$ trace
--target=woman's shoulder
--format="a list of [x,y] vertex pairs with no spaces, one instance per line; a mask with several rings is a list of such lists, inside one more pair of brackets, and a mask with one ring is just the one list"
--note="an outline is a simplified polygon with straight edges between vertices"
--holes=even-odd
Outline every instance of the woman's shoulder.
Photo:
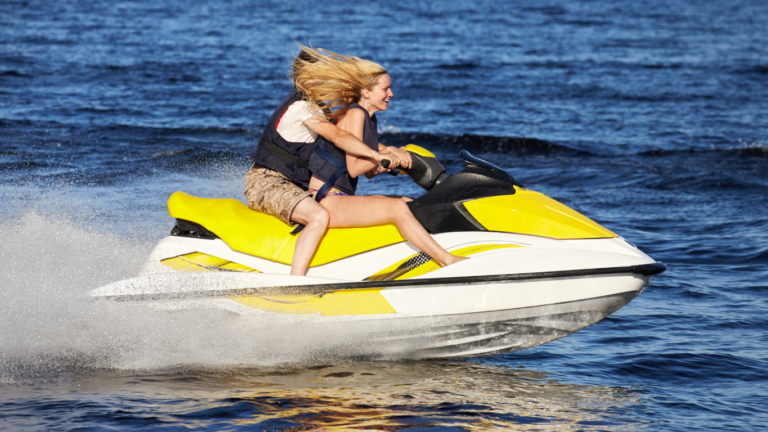
[[355,111],[359,111],[363,113],[365,115],[367,115],[367,111],[364,107],[359,104],[355,102],[355,103],[350,104],[347,108],[348,112]]
[[351,104],[344,116],[344,121],[361,122],[365,121],[366,116],[366,111],[362,107],[358,106],[353,106]]

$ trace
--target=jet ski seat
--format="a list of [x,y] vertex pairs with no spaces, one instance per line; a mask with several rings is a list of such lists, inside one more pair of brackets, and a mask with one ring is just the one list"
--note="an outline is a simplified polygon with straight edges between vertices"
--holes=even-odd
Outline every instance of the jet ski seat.
[[[171,217],[198,224],[219,238],[236,251],[290,265],[294,251],[297,236],[290,234],[294,227],[288,226],[276,218],[250,209],[243,203],[235,199],[215,199],[199,198],[180,191],[172,194],[168,201],[168,209]],[[311,262],[310,267],[318,266],[374,249],[405,241],[395,226],[389,223],[388,225],[360,228],[334,228],[328,230]]]

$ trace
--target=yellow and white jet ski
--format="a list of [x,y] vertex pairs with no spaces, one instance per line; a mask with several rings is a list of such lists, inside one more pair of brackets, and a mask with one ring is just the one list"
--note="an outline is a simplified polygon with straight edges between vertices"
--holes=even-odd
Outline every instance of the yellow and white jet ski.
[[169,215],[177,220],[171,234],[157,245],[138,277],[105,286],[90,292],[95,297],[119,301],[146,302],[163,309],[217,308],[238,314],[243,319],[254,318],[286,323],[306,323],[360,334],[371,355],[422,358],[473,356],[524,349],[555,340],[601,320],[637,297],[666,266],[657,262],[614,233],[559,202],[524,187],[502,169],[462,151],[460,155],[468,164],[461,172],[449,176],[431,152],[409,144],[415,165],[407,173],[427,192],[408,204],[415,216],[442,247],[453,253],[471,258],[443,269],[404,239],[393,225],[328,230],[311,262],[307,277],[289,275],[296,237],[291,235],[292,228],[272,217],[253,211],[236,199],[203,199],[178,191],[168,199]]

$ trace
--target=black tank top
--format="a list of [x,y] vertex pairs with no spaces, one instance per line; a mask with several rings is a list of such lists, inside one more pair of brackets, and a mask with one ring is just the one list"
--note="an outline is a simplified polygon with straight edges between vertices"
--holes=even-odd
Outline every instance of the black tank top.
[[[365,115],[363,137],[362,141],[372,149],[378,152],[377,120],[375,114],[371,117],[366,109],[356,103],[352,103],[347,109],[361,109]],[[336,170],[336,166],[324,159],[315,152],[310,156],[309,163],[309,169],[313,175],[325,182],[331,177]],[[358,178],[352,178],[347,171],[334,182],[334,187],[349,194],[354,194],[357,186]],[[319,137],[316,145],[342,161],[345,161],[346,156],[345,152],[321,136]]]

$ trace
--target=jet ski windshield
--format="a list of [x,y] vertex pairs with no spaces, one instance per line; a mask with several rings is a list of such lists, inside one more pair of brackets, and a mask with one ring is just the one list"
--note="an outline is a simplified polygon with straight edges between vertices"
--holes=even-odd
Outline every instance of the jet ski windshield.
[[459,155],[465,162],[481,166],[488,168],[495,169],[500,171],[504,171],[503,169],[493,164],[482,159],[478,158],[474,156],[466,150],[461,150]]
[[[413,164],[411,168],[402,170],[403,172],[411,177],[413,181],[424,189],[428,191],[441,183],[449,177],[446,173],[445,169],[430,151],[414,145],[410,144],[404,148],[411,153]],[[512,184],[524,189],[524,186],[506,173],[505,170],[500,167],[473,155],[466,150],[461,150],[459,157],[470,165],[475,167],[475,172],[480,175],[484,169],[488,171],[488,176],[501,179],[505,178]],[[496,171],[492,174],[490,171]]]

